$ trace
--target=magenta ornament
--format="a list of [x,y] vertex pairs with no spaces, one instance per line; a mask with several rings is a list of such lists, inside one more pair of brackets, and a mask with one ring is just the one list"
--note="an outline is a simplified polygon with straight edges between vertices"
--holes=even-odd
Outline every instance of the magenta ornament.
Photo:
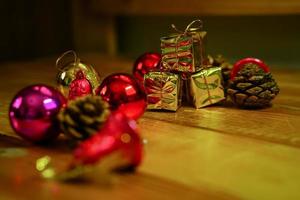
[[35,85],[29,86],[23,89],[16,94],[11,103],[9,111],[9,116],[10,122],[12,127],[18,135],[27,140],[33,142],[46,142],[50,141],[54,139],[59,135],[60,131],[59,125],[58,121],[56,117],[61,108],[66,105],[66,100],[61,93],[54,88],[46,85],[39,84]]

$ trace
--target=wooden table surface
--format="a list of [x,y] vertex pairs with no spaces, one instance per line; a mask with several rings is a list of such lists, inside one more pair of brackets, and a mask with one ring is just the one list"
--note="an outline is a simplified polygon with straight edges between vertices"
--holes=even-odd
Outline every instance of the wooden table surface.
[[[138,169],[136,173],[123,175],[117,174],[113,175],[113,181],[108,184],[103,184],[104,177],[96,176],[89,182],[79,183],[65,183],[54,181],[48,181],[41,178],[35,168],[36,159],[45,155],[50,155],[58,163],[63,163],[71,157],[71,150],[66,149],[63,142],[45,147],[32,145],[18,138],[11,129],[7,116],[9,103],[16,92],[28,84],[41,83],[55,85],[56,70],[54,66],[55,58],[48,58],[35,61],[0,63],[0,148],[4,149],[10,147],[24,149],[27,153],[18,157],[9,157],[4,153],[0,151],[0,200],[27,199],[163,199],[287,199],[300,199],[300,70],[295,70],[281,68],[272,70],[281,90],[272,107],[260,110],[243,110],[230,106],[213,106],[197,110],[192,107],[181,107],[176,113],[164,112],[146,112],[138,123],[143,137],[147,139],[144,162]],[[93,64],[102,77],[114,72],[131,72],[132,61],[123,59],[116,59],[94,54],[81,57]]]

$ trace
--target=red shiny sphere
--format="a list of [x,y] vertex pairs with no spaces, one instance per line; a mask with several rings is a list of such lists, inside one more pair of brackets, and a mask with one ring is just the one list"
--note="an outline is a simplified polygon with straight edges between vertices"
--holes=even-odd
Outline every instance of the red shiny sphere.
[[72,100],[78,97],[85,96],[91,94],[92,94],[92,87],[90,83],[86,78],[83,72],[81,70],[76,73],[76,78],[70,83],[69,90],[69,99]]
[[55,139],[59,135],[60,131],[59,124],[56,118],[57,115],[62,106],[66,105],[66,100],[61,93],[54,88],[44,85],[38,85],[29,86],[23,89],[16,94],[11,103],[9,111],[9,116],[10,122],[12,127],[18,135],[27,140],[34,142],[46,142]]
[[133,119],[137,119],[142,116],[145,111],[147,105],[146,98],[146,94],[144,90],[134,77],[132,75],[123,73],[116,73],[118,74],[113,74],[105,78],[97,90],[96,94],[101,96],[103,99],[109,103],[111,110],[118,110],[122,112],[129,118]]
[[235,63],[232,70],[231,71],[230,77],[232,81],[233,80],[237,74],[245,65],[250,63],[255,64],[259,67],[263,69],[266,73],[270,71],[269,67],[261,60],[256,58],[252,58],[248,57],[250,58],[245,58],[240,60]]
[[144,54],[137,58],[137,59],[134,64],[133,70],[133,74],[136,79],[143,85],[144,79],[144,75],[150,71],[158,70],[160,66],[161,56],[159,53],[144,53]]
[[107,156],[115,152],[119,152],[120,158],[119,162],[114,163],[113,168],[118,168],[127,169],[133,167],[137,167],[141,163],[143,156],[143,147],[142,140],[137,129],[137,125],[135,121],[129,119],[121,112],[113,112],[98,133],[88,139],[84,141],[75,149],[74,154],[74,159],[70,166],[73,167],[80,165],[94,164],[103,160]]

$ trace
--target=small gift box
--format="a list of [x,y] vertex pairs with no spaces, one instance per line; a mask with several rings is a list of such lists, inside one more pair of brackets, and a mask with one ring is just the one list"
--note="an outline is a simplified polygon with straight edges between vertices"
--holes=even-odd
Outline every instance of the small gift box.
[[[195,20],[189,24],[184,32],[178,31],[174,25],[171,26],[178,32],[182,32],[179,34],[174,34],[170,36],[161,38],[162,64],[162,70],[165,71],[188,72],[192,73],[201,70],[201,65],[206,57],[204,50],[204,39],[206,35],[206,31],[201,31],[202,26],[202,22],[199,20]],[[196,21],[201,23],[200,27],[194,28],[190,28]]]
[[190,92],[193,99],[194,107],[199,108],[204,107],[221,101],[225,99],[224,94],[224,89],[222,85],[222,74],[221,67],[213,67],[209,68],[205,68],[198,72],[190,76]]
[[147,100],[148,104],[147,109],[161,109],[173,111],[176,111],[179,107],[181,103],[181,84],[180,77],[176,74],[168,72],[147,72],[149,73],[145,74],[144,79],[145,88],[147,95]]

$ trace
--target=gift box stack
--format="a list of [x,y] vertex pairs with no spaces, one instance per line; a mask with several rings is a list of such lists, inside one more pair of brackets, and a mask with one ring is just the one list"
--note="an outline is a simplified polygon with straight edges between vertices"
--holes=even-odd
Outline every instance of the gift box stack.
[[182,100],[193,104],[196,108],[200,108],[214,104],[224,100],[224,89],[222,85],[222,71],[220,66],[213,66],[207,59],[205,52],[205,42],[207,32],[202,30],[202,21],[198,20],[195,20],[188,25],[184,31],[179,31],[173,24],[172,26],[176,32],[166,37],[161,37],[161,48],[162,54],[161,65],[158,71],[151,71],[144,75],[144,85],[147,93],[148,109],[157,110],[164,110],[175,111],[180,107]]

